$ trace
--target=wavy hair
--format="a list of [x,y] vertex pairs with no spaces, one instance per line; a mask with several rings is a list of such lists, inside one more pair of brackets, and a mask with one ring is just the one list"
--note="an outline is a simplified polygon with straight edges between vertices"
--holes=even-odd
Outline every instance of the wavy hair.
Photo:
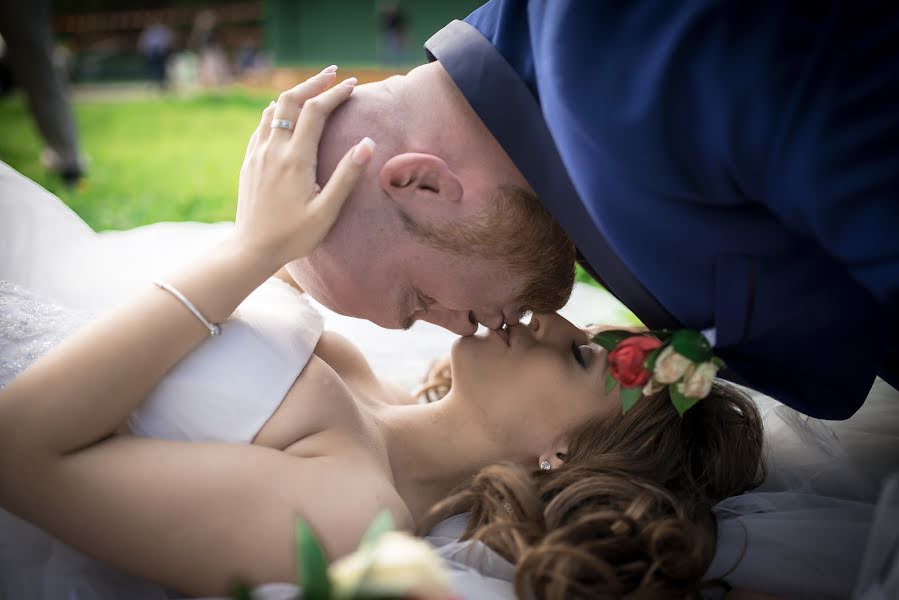
[[[762,422],[754,402],[733,386],[716,382],[710,395],[680,418],[665,392],[640,400],[628,414],[591,420],[570,432],[567,455],[560,456],[563,465],[550,471],[530,470],[515,464],[497,464],[483,469],[446,499],[434,506],[420,527],[424,532],[455,513],[471,513],[463,538],[482,541],[516,566],[515,587],[518,597],[559,600],[577,598],[673,598],[698,597],[715,549],[715,522],[710,509],[716,502],[758,486],[764,479]],[[440,364],[432,372],[447,374]]]

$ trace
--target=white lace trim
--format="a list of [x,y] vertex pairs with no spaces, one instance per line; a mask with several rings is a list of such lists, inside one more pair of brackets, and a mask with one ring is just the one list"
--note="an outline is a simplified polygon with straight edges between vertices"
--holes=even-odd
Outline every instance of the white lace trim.
[[93,316],[89,312],[71,310],[36,294],[25,288],[7,281],[0,281],[0,390],[20,374],[32,363],[89,320]]

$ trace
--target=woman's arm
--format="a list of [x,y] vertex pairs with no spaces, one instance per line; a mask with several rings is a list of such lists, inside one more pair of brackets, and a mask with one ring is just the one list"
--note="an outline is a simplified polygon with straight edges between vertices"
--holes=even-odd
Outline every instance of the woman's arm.
[[[113,433],[171,367],[208,337],[210,332],[177,300],[167,292],[148,284],[145,292],[74,335],[12,382],[0,398],[0,462],[11,451],[38,454],[63,455],[91,444]],[[215,322],[222,322],[245,297],[266,279],[269,267],[263,257],[256,256],[235,240],[230,240],[168,281],[193,302],[207,318]]]
[[[174,296],[153,287],[72,337],[36,363],[0,393],[0,504],[89,553],[175,586],[220,582],[226,569],[236,566],[238,548],[260,549],[279,538],[273,521],[293,511],[313,511],[313,502],[297,505],[294,496],[268,479],[286,475],[286,457],[269,455],[261,448],[168,443],[141,439],[108,439],[166,372],[209,335],[208,331]],[[371,154],[372,144],[360,144],[344,157],[325,189],[319,192],[314,177],[318,142],[326,116],[352,92],[352,85],[339,85],[317,96],[333,79],[333,73],[325,72],[283,94],[274,108],[268,108],[250,142],[241,174],[236,233],[213,253],[169,279],[212,322],[224,321],[245,297],[286,262],[311,251],[325,235]],[[294,119],[300,104],[304,106],[295,132],[270,129],[273,114]],[[261,507],[273,510],[273,515],[250,513]],[[277,553],[288,551],[288,545],[277,544]]]

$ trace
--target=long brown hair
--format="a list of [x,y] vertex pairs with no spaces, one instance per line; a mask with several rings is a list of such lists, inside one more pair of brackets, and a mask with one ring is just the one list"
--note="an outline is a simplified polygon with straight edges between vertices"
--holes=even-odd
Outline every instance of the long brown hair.
[[517,596],[553,599],[586,598],[678,598],[699,596],[702,578],[715,552],[715,526],[711,511],[712,504],[759,485],[764,478],[762,422],[755,405],[745,394],[726,384],[716,382],[710,395],[681,417],[676,413],[665,391],[651,398],[642,398],[628,414],[593,420],[572,431],[561,467],[547,471],[527,469],[515,464],[498,464],[483,469],[458,490],[433,508],[420,527],[424,532],[452,514],[471,513],[463,538],[482,541],[516,566],[515,585]]

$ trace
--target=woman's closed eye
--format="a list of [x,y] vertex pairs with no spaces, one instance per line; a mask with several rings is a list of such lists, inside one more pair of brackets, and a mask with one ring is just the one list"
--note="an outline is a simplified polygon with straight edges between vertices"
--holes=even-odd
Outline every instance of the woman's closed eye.
[[592,362],[594,354],[594,352],[590,345],[579,345],[576,340],[572,340],[571,349],[575,359],[580,366],[585,370],[587,370]]

